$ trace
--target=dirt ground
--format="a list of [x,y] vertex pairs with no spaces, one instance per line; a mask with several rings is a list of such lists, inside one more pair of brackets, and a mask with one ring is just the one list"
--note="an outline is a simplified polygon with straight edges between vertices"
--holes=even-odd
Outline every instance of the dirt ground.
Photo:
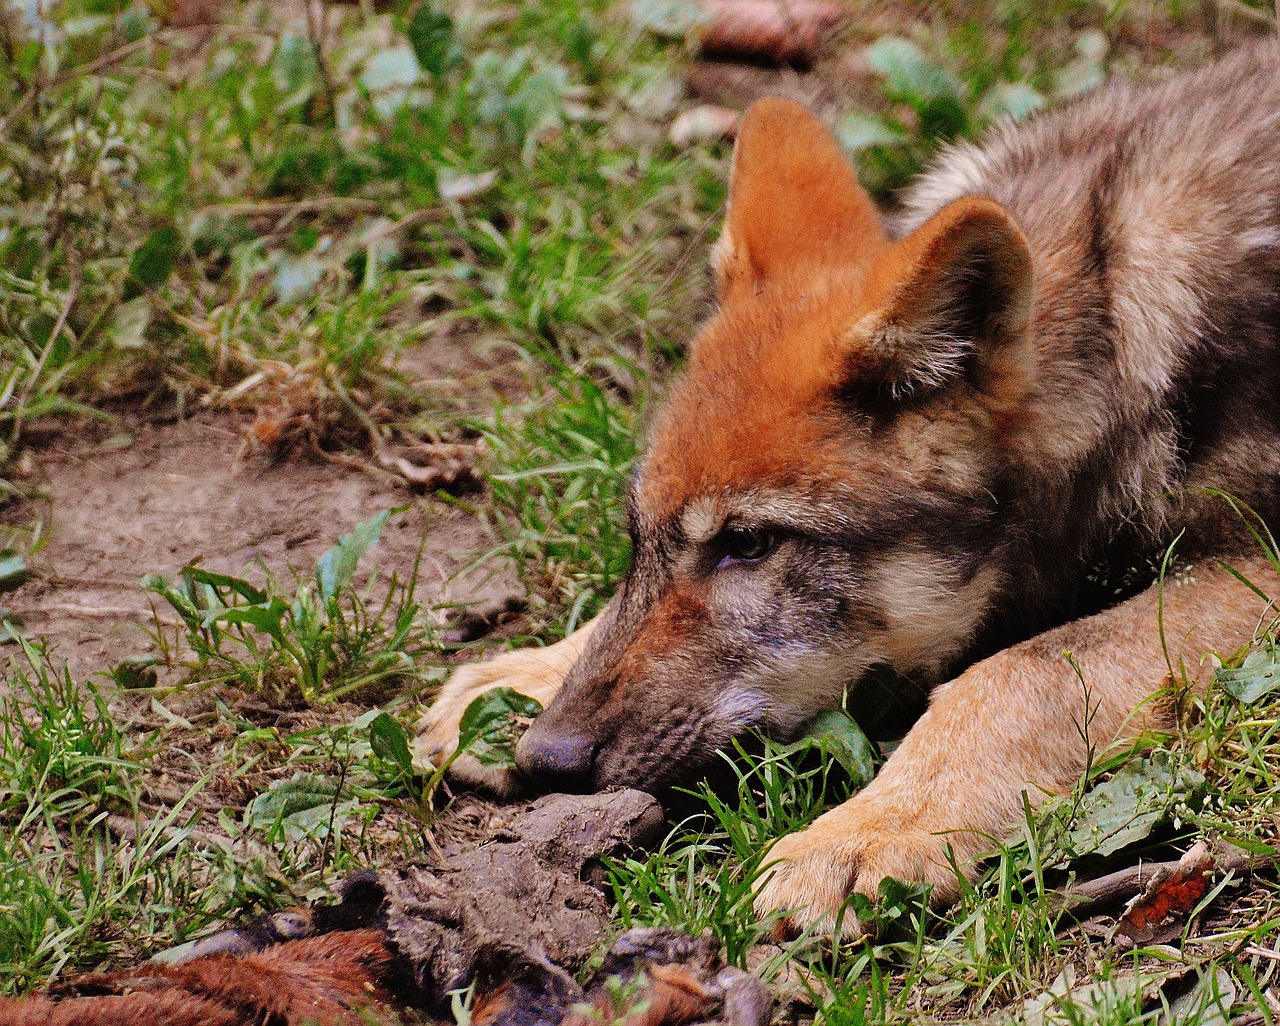
[[37,494],[32,503],[5,511],[3,520],[13,528],[41,519],[48,534],[45,546],[30,560],[31,580],[4,599],[29,636],[48,638],[55,662],[66,662],[76,680],[104,670],[122,658],[154,651],[156,618],[172,623],[171,610],[153,606],[138,580],[148,573],[171,575],[196,559],[209,569],[238,574],[260,562],[291,585],[290,570],[308,574],[316,558],[355,524],[387,508],[410,507],[389,521],[380,545],[366,557],[366,567],[408,575],[425,532],[418,596],[425,606],[469,602],[500,605],[523,592],[512,571],[496,562],[461,574],[494,543],[480,521],[457,508],[398,486],[388,479],[299,452],[279,460],[247,453],[240,422],[234,417],[209,415],[167,424],[139,422],[88,433],[75,427],[51,433],[31,449],[26,486]]

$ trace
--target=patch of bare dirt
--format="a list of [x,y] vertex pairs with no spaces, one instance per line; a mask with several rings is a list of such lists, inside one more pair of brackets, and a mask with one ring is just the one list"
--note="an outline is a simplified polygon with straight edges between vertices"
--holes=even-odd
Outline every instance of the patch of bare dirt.
[[355,524],[387,508],[409,507],[389,521],[380,545],[366,557],[366,565],[407,577],[425,532],[417,595],[426,606],[458,601],[506,609],[522,591],[511,570],[491,565],[457,576],[494,543],[480,522],[461,510],[394,485],[388,475],[374,475],[300,454],[277,460],[247,454],[238,421],[227,417],[208,417],[164,425],[144,424],[133,429],[132,438],[86,441],[84,431],[67,430],[50,435],[34,458],[27,484],[41,495],[33,504],[4,512],[4,520],[13,527],[43,518],[48,542],[31,560],[32,579],[5,600],[30,636],[47,638],[55,660],[66,662],[77,680],[104,669],[123,658],[153,650],[154,612],[138,580],[150,572],[171,575],[198,558],[207,569],[238,574],[260,562],[291,587],[291,571],[308,574],[317,557]]

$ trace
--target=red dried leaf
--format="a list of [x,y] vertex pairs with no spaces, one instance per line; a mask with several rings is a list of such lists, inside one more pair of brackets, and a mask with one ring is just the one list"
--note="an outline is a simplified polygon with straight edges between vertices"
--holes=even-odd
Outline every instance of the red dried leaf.
[[1204,845],[1197,845],[1181,859],[1176,867],[1157,872],[1139,895],[1130,901],[1115,928],[1114,935],[1139,943],[1151,940],[1163,926],[1187,919],[1208,892],[1214,863],[1212,856]]

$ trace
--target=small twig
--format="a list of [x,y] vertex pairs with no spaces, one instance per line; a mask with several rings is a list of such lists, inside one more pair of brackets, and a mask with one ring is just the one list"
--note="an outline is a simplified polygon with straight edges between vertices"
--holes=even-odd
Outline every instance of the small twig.
[[388,485],[401,488],[409,488],[409,483],[402,475],[386,470],[366,459],[362,459],[342,452],[331,452],[324,449],[313,436],[309,440],[313,452],[326,462],[351,470],[363,472]]
[[[72,617],[113,619],[123,617],[151,617],[151,610],[122,606],[93,606],[68,603],[42,606],[40,611],[44,613],[56,613]],[[178,621],[161,621],[166,626],[175,626]]]
[[307,18],[308,32],[331,121],[336,127],[337,119],[336,92],[329,67],[325,46],[325,21],[328,7],[319,0],[306,0],[305,5]]
[[1179,865],[1179,860],[1141,863],[1094,879],[1076,882],[1056,894],[1067,912],[1075,919],[1087,918],[1098,910],[1122,903],[1141,891],[1156,874],[1162,871],[1171,871]]
[[108,53],[53,77],[47,81],[31,86],[7,112],[0,119],[0,132],[6,130],[11,121],[36,99],[41,89],[54,88],[78,77],[94,74],[128,57],[154,40],[155,36],[148,36],[124,45]]
[[310,211],[333,209],[349,209],[357,212],[376,213],[382,212],[384,206],[376,201],[354,197],[333,196],[291,200],[213,204],[198,208],[196,213],[200,215],[245,216],[285,216]]
[[[234,847],[234,842],[229,838],[177,825],[159,826],[158,835],[168,840],[184,840],[206,850],[216,850],[229,854]],[[106,819],[106,825],[110,831],[125,840],[137,843],[147,834],[157,829],[158,824],[153,821],[139,820],[120,814],[109,814]]]
[[387,223],[370,232],[359,239],[359,245],[368,246],[380,242],[397,234],[425,223],[439,215],[440,211],[433,208],[427,208],[414,211],[397,221]]
[[1250,944],[1242,949],[1242,953],[1245,954],[1264,958],[1273,961],[1280,962],[1280,951],[1272,949],[1268,949],[1255,945]]

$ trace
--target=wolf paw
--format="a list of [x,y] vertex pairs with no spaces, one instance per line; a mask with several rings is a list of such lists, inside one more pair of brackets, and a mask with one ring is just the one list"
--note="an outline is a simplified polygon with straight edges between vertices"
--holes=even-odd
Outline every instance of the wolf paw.
[[804,830],[784,837],[774,844],[766,858],[766,868],[757,889],[754,908],[761,917],[781,911],[775,930],[778,940],[792,938],[809,929],[817,936],[832,936],[838,928],[841,936],[852,940],[864,935],[865,929],[845,903],[855,891],[874,897],[882,880],[888,877],[931,885],[933,904],[944,903],[957,893],[956,875],[944,856],[946,837],[910,825],[898,825],[897,829],[876,820],[848,814],[838,807]]
[[[421,719],[412,752],[415,767],[423,772],[446,763],[457,749],[461,718],[474,698],[494,688],[507,687],[537,700],[545,707],[554,697],[568,668],[558,646],[511,651],[487,662],[467,665],[456,670]],[[463,786],[478,788],[502,797],[513,797],[523,790],[516,773],[508,768],[486,766],[464,752],[449,767],[450,776]]]

